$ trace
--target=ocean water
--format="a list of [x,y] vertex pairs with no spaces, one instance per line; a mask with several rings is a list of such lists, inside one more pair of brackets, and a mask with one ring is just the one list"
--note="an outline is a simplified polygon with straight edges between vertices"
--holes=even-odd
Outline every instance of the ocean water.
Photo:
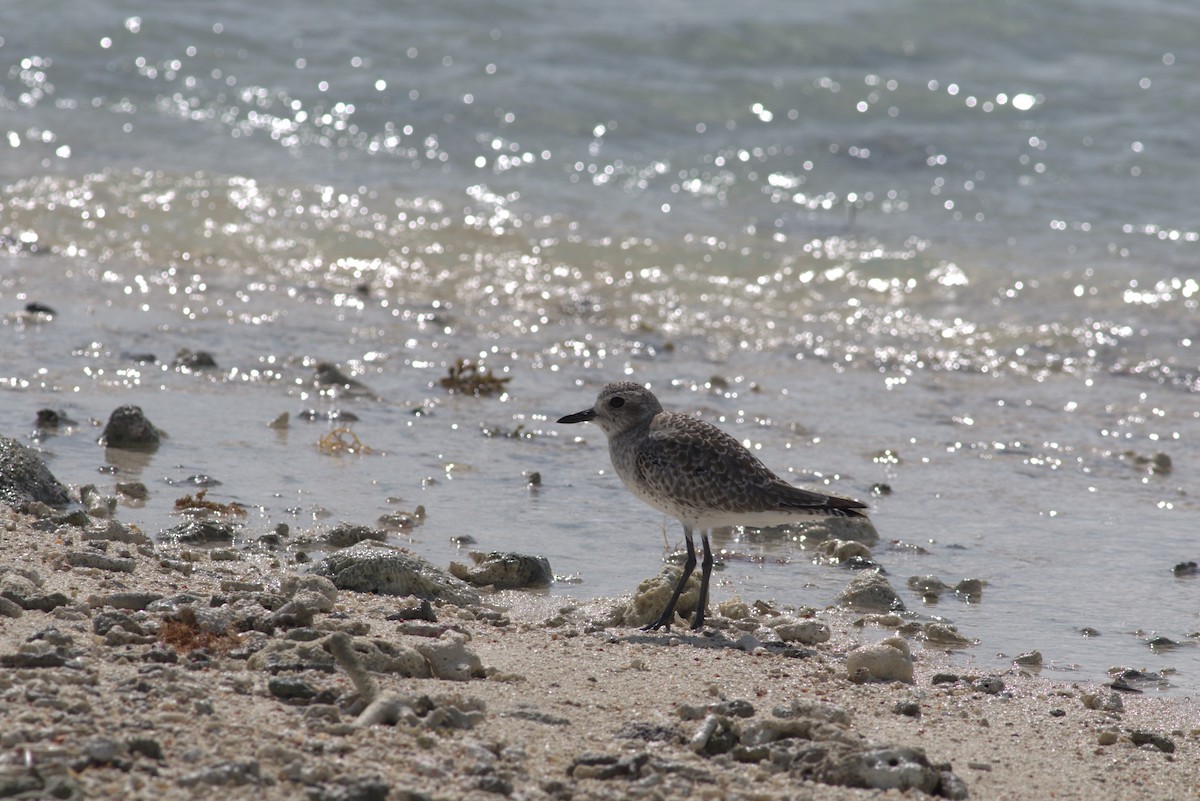
[[[1173,577],[1174,564],[1196,559],[1200,457],[1200,147],[1195,136],[1200,8],[1173,2],[849,2],[834,4],[680,2],[577,5],[538,2],[166,4],[92,1],[0,9],[0,432],[37,445],[58,477],[76,486],[143,480],[151,498],[117,513],[153,534],[178,523],[173,501],[207,483],[209,499],[246,504],[245,542],[287,522],[296,538],[339,521],[373,524],[381,515],[425,507],[425,522],[392,537],[440,565],[466,556],[451,537],[471,536],[475,548],[543,553],[561,579],[549,592],[586,598],[627,594],[682,542],[678,524],[639,504],[613,476],[598,429],[554,425],[557,417],[589,406],[602,383],[623,377],[649,383],[666,405],[723,425],[791,481],[869,500],[881,541],[874,555],[921,619],[944,618],[978,641],[960,659],[988,671],[1036,648],[1054,678],[1102,681],[1114,665],[1164,672],[1175,694],[1200,690],[1200,579]],[[852,576],[825,564],[796,530],[717,534],[725,559],[713,595],[825,607]],[[132,457],[95,444],[109,412],[133,402],[170,436],[154,454]],[[923,604],[907,576],[985,579],[982,601]],[[438,382],[462,358],[508,380],[503,396],[450,395]],[[333,362],[367,389],[337,393],[313,383],[318,362]],[[370,453],[323,454],[320,438],[347,424]],[[54,408],[75,422],[50,435],[33,432],[37,409]],[[212,353],[215,369],[185,370],[172,365],[181,348]],[[303,411],[352,413],[358,420],[300,421]],[[21,313],[32,302],[54,309],[50,320]],[[287,430],[266,427],[281,412],[292,415]]]

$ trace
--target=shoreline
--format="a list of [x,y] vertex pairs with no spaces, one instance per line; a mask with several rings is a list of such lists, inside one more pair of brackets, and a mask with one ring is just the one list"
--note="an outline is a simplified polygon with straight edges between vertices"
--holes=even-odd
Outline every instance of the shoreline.
[[[856,683],[846,669],[849,653],[888,634],[857,625],[864,615],[833,608],[788,613],[829,628],[826,641],[771,643],[749,622],[718,617],[715,634],[652,633],[610,624],[614,600],[575,601],[514,590],[482,595],[481,604],[416,606],[412,599],[342,590],[266,555],[94,537],[92,530],[47,524],[0,506],[0,593],[7,603],[0,618],[0,797],[23,791],[75,798],[192,798],[219,792],[233,798],[400,799],[834,798],[901,797],[888,783],[905,774],[937,797],[1147,799],[1195,797],[1200,785],[1200,709],[1193,699],[1116,692],[1102,685],[1058,682],[1013,671],[983,674],[954,668],[945,653],[914,646],[911,681]],[[330,652],[330,639],[348,637],[381,701],[368,721],[363,689]],[[874,790],[845,786],[862,780],[863,762],[891,758]],[[412,677],[429,666],[438,677]]]

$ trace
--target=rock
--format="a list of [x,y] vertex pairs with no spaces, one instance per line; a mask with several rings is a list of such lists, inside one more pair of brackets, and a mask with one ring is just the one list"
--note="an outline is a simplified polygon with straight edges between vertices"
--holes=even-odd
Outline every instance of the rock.
[[997,676],[988,676],[978,678],[971,682],[972,688],[981,693],[993,695],[998,694],[1004,690],[1005,685],[1002,679]]
[[415,641],[413,647],[429,662],[429,667],[434,677],[465,682],[471,678],[481,678],[485,675],[481,661],[477,655],[465,647],[467,637],[454,632],[447,632],[436,640]]
[[1043,656],[1039,651],[1035,651],[1026,652],[1014,657],[1013,662],[1016,665],[1029,668],[1040,669],[1043,664]]
[[160,533],[162,537],[180,544],[191,543],[228,542],[234,539],[236,527],[230,523],[214,520],[189,520]]
[[797,642],[810,645],[826,642],[830,639],[831,633],[830,627],[825,623],[814,620],[795,620],[783,619],[777,622],[770,623],[779,639],[785,642]]
[[116,558],[92,551],[72,551],[67,554],[67,563],[74,567],[83,567],[115,572],[133,573],[136,563],[133,558]]
[[1129,733],[1130,741],[1137,746],[1150,745],[1165,753],[1174,753],[1176,747],[1174,741],[1167,737],[1153,732],[1134,730]]
[[268,681],[268,691],[272,696],[284,700],[306,701],[315,697],[318,691],[301,678],[292,676],[277,676]]
[[259,763],[255,760],[245,760],[219,764],[183,775],[176,781],[180,786],[187,787],[213,786],[232,787],[242,786],[250,784],[257,785],[262,783]]
[[6,597],[0,596],[0,617],[19,618],[23,615],[24,611],[21,606],[14,601]]
[[[629,601],[619,603],[612,608],[609,623],[616,626],[643,627],[657,620],[665,608],[680,574],[680,568],[668,564],[659,574],[641,581]],[[689,579],[676,605],[676,618],[691,622],[699,596],[699,573],[697,569]]]
[[399,550],[360,543],[331,554],[314,568],[314,574],[329,578],[338,589],[391,595],[412,596],[464,606],[479,605],[479,595],[465,584],[416,555]]
[[793,524],[793,527],[801,530],[808,541],[817,542],[828,540],[855,541],[871,547],[879,542],[879,536],[872,522],[866,517],[857,518],[829,517],[816,521]]
[[955,585],[954,589],[955,593],[971,603],[976,603],[981,600],[983,589],[988,583],[978,578],[968,578],[962,580]]
[[23,509],[32,502],[38,502],[52,506],[62,506],[70,502],[67,488],[56,479],[35,451],[13,439],[0,436],[0,501],[17,509]]
[[850,540],[831,539],[821,542],[817,547],[818,551],[835,563],[844,563],[854,559],[870,560],[871,556],[870,549],[861,542]]
[[959,633],[954,625],[946,623],[931,622],[924,625],[922,630],[927,643],[941,647],[950,648],[964,648],[974,645],[975,641]]
[[97,541],[121,542],[129,544],[146,545],[151,543],[151,539],[141,531],[135,528],[129,528],[114,519],[107,519],[100,526],[87,528],[81,535],[81,539],[86,542]]
[[492,552],[487,554],[473,550],[469,555],[475,564],[471,567],[455,562],[450,563],[449,572],[457,578],[476,586],[492,586],[498,589],[542,588],[551,585],[553,576],[548,560],[544,557],[519,554]]
[[320,538],[334,548],[345,548],[366,540],[385,542],[387,538],[387,533],[381,530],[362,525],[355,525],[342,523],[329,531]]
[[187,348],[178,350],[172,364],[173,368],[186,372],[199,370],[216,368],[217,364],[214,357],[209,352],[201,350],[193,351]]
[[841,605],[860,611],[878,612],[901,611],[905,610],[905,605],[885,578],[877,573],[863,573],[856,576],[838,596],[837,602]]
[[909,683],[913,682],[913,660],[910,648],[905,640],[899,637],[890,637],[880,642],[862,646],[853,650],[847,655],[846,664],[847,672],[852,681],[860,682],[873,681],[900,681]]
[[112,413],[99,441],[107,447],[140,450],[151,450],[157,448],[161,439],[161,432],[153,426],[139,407],[131,405],[117,407]]
[[146,500],[150,497],[148,489],[144,483],[139,481],[133,482],[120,482],[116,483],[115,488],[117,492],[124,496],[133,500]]
[[895,789],[904,792],[915,789],[930,795],[939,794],[943,782],[942,769],[931,764],[922,749],[905,747],[888,747],[867,750],[855,753],[835,768],[833,774],[824,778],[827,783],[881,790]]

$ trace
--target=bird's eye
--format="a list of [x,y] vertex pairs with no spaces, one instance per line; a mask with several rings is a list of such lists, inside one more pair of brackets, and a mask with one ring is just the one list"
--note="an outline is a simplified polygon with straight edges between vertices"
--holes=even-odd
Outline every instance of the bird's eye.
[[623,406],[625,402],[624,398],[619,397],[615,397],[609,400],[609,406],[612,408],[619,408]]

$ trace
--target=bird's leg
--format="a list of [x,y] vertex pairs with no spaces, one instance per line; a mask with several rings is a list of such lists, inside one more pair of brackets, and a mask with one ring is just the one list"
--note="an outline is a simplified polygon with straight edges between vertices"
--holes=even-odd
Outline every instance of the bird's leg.
[[669,631],[673,618],[675,607],[685,585],[696,565],[696,557],[692,534],[690,527],[684,526],[685,537],[687,550],[687,555],[681,576],[664,611],[656,621],[643,629],[648,631],[657,630],[661,628]]
[[713,563],[714,562],[709,541],[708,531],[703,531],[702,536],[702,541],[704,552],[703,559],[701,563],[702,572],[698,604],[692,629],[697,631],[703,628],[705,619],[710,577]]

